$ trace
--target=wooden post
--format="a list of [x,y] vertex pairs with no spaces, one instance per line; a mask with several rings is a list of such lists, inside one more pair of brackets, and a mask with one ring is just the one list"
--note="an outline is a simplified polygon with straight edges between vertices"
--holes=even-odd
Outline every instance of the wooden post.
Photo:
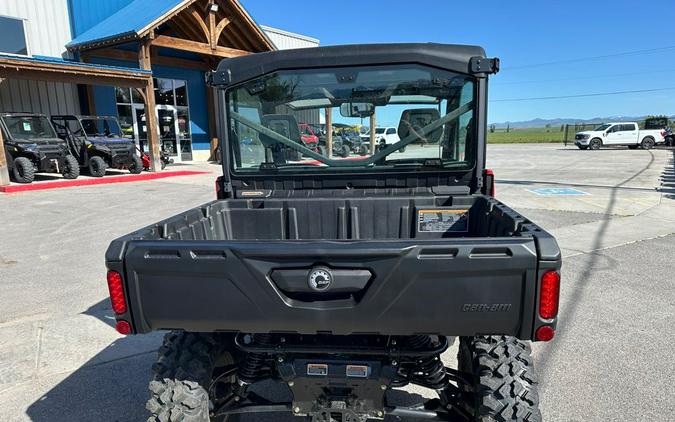
[[327,155],[330,160],[333,156],[333,144],[332,121],[332,108],[327,107],[329,108],[325,108],[325,116],[326,138],[326,143]]
[[375,154],[375,150],[376,144],[375,146],[376,125],[376,121],[375,110],[373,110],[373,114],[370,116],[369,120],[370,130],[369,134],[370,142],[370,153],[371,155]]
[[219,140],[217,134],[217,128],[215,110],[215,97],[216,93],[215,88],[207,87],[207,103],[208,123],[209,127],[210,149],[210,160],[217,161],[219,157],[216,156],[216,149],[217,149]]
[[94,87],[91,85],[85,85],[85,88],[87,100],[87,106],[89,115],[96,115],[96,110],[94,96]]
[[[145,112],[148,143],[148,150],[151,161],[151,171],[155,172],[161,170],[159,135],[156,111],[156,106],[154,94],[154,82],[150,75],[145,90]],[[139,65],[142,70],[152,70],[151,57],[151,51],[150,40],[141,42],[139,46]]]
[[10,184],[10,180],[8,168],[8,164],[6,160],[6,154],[4,146],[4,140],[1,128],[0,130],[0,186],[6,186]]

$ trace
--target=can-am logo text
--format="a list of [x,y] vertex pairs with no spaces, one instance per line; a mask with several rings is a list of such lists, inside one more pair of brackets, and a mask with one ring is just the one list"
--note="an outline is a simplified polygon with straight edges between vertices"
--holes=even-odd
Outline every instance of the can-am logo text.
[[462,305],[462,311],[465,312],[508,312],[511,308],[512,304],[477,304],[467,303]]

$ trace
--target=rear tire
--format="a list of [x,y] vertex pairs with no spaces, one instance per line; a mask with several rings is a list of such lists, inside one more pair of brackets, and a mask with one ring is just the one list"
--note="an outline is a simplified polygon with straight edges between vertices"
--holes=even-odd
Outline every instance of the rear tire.
[[589,149],[592,150],[599,150],[602,145],[602,141],[596,137],[589,142]]
[[136,155],[132,155],[131,160],[131,164],[129,164],[128,169],[131,174],[139,174],[141,173],[143,169],[143,165],[142,161],[140,157]]
[[655,145],[655,141],[654,139],[650,137],[647,137],[642,140],[641,145],[642,149],[647,150],[652,149]]
[[12,174],[13,178],[17,183],[22,183],[27,184],[33,182],[35,177],[35,169],[32,162],[28,158],[24,157],[17,157],[13,162]]
[[105,175],[107,169],[107,165],[103,158],[96,156],[90,158],[88,166],[88,171],[91,176],[96,177],[101,177]]
[[62,174],[65,179],[77,179],[80,174],[80,169],[78,160],[72,155],[68,155],[65,159],[64,169]]
[[347,144],[342,144],[341,150],[339,155],[344,158],[348,157],[349,156],[351,152],[349,146],[345,145]]
[[483,422],[512,421],[541,422],[542,418],[539,407],[536,376],[533,369],[530,346],[514,337],[500,336],[461,337],[458,358],[459,370],[472,375],[474,400],[465,403],[465,407],[474,420]]
[[[209,388],[217,365],[232,364],[234,361],[224,346],[228,344],[220,334],[178,332],[174,331],[169,333],[165,336],[163,345],[159,349],[158,360],[153,366],[154,377],[149,386],[151,396],[145,407],[152,413],[147,422],[210,422],[209,409],[210,402],[209,393]],[[228,381],[234,382],[234,378]]]

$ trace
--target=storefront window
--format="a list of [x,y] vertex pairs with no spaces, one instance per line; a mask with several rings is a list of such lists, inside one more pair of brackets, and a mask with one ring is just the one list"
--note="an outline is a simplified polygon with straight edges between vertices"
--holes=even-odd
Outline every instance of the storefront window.
[[187,87],[185,81],[175,80],[175,90],[176,106],[188,106]]
[[[173,155],[180,157],[180,160],[192,160],[192,148],[187,81],[161,78],[156,78],[153,80],[155,87],[155,100],[157,107],[158,120],[160,131],[160,144]],[[147,140],[144,105],[143,99],[136,89],[116,88],[117,109],[119,122],[124,134],[134,137],[141,147],[146,150],[145,144]]]
[[130,90],[131,89],[127,88],[116,87],[115,89],[116,99],[117,103],[129,103],[131,102],[130,97]]
[[174,95],[173,88],[173,81],[169,79],[154,79],[155,89],[155,98],[156,104],[161,105],[175,105]]
[[135,89],[131,89],[131,94],[132,102],[135,103],[140,104],[144,104],[144,100],[139,90]]
[[125,137],[134,138],[134,129],[132,111],[132,106],[124,104],[118,104],[117,109],[119,123],[121,127],[123,133]]

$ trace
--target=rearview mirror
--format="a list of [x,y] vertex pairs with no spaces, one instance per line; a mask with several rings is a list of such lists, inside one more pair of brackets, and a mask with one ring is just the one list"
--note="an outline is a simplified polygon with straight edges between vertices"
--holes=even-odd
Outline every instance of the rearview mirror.
[[340,107],[340,114],[344,117],[356,117],[360,118],[372,116],[374,112],[374,105],[370,103],[343,103]]

